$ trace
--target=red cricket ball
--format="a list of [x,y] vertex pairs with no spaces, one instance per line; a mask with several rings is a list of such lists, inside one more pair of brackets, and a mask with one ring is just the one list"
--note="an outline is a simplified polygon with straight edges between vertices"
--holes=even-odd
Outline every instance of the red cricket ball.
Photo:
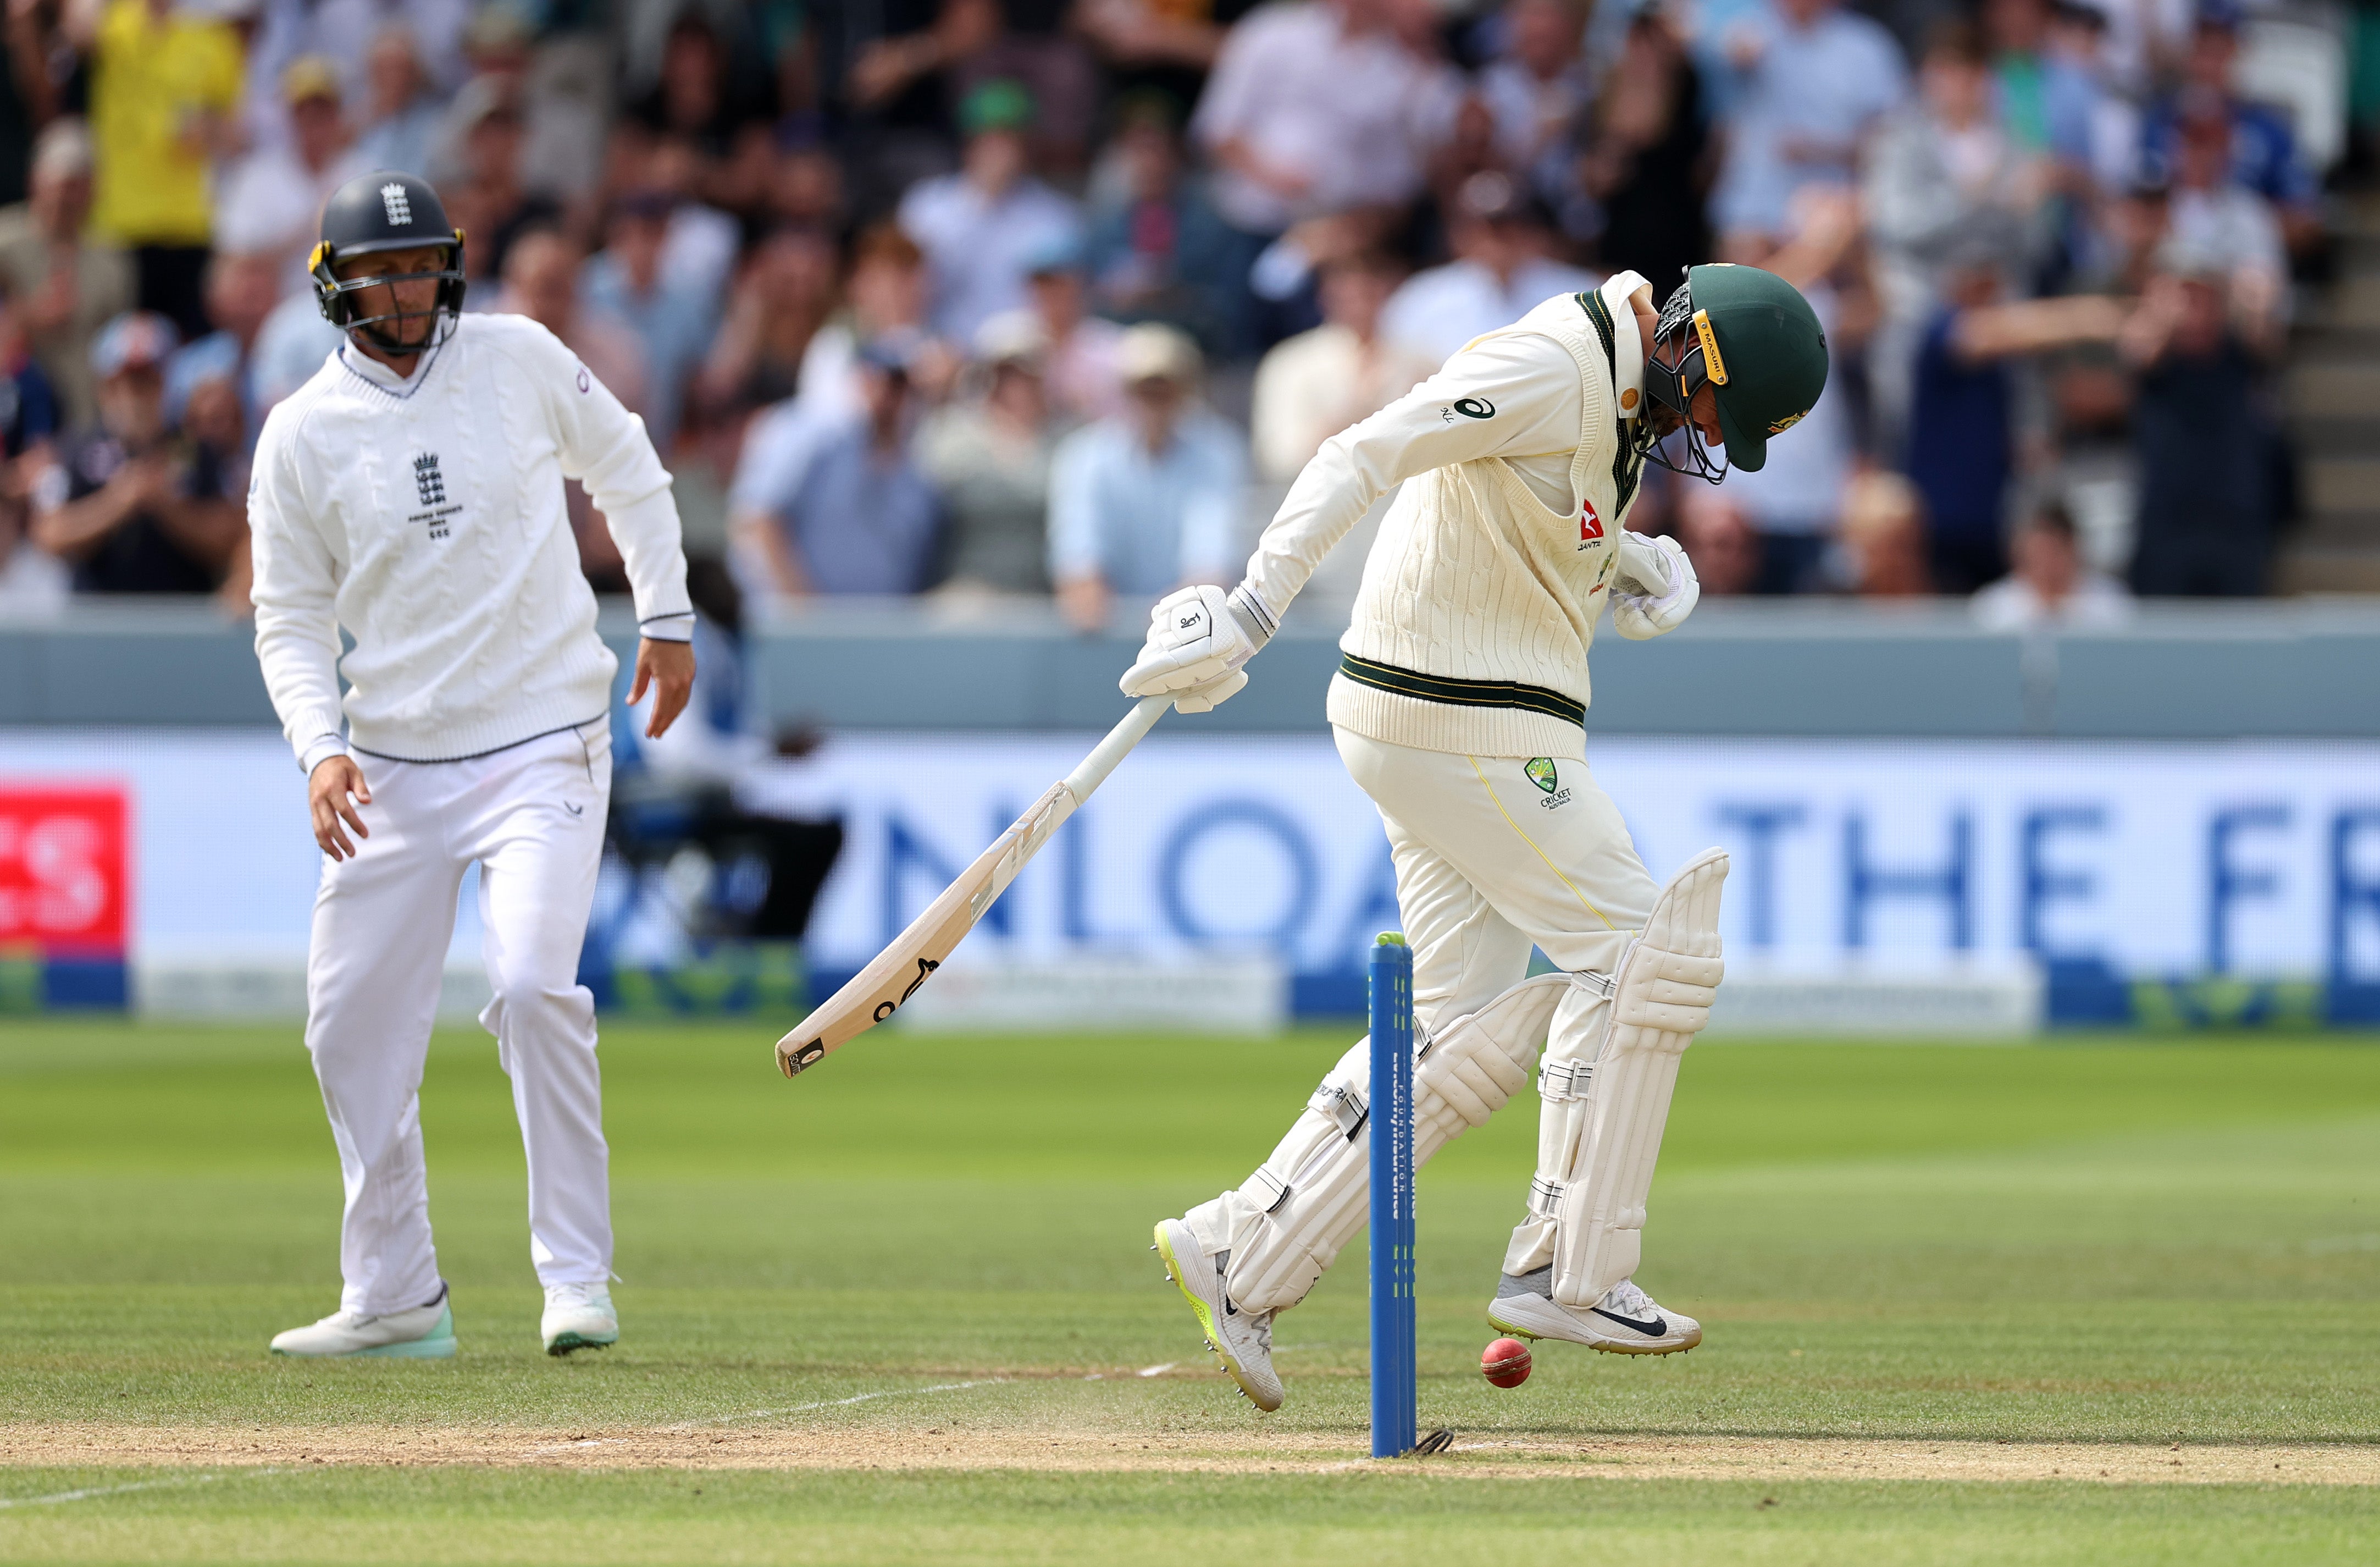
[[1483,1352],[1481,1367],[1483,1375],[1495,1387],[1509,1389],[1518,1387],[1529,1378],[1533,1364],[1529,1346],[1510,1337],[1495,1340]]

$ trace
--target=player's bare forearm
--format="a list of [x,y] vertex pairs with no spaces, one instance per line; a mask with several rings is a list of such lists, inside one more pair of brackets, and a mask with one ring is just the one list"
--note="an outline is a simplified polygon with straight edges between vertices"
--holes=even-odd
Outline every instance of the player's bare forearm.
[[650,739],[663,735],[688,703],[695,673],[695,659],[690,642],[640,638],[629,703],[632,707],[642,701],[650,686],[655,700],[643,734]]

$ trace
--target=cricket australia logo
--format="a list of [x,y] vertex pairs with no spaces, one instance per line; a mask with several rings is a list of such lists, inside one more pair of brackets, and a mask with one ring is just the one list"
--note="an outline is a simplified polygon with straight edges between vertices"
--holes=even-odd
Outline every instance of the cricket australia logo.
[[428,536],[434,541],[449,536],[451,518],[463,508],[448,502],[438,454],[423,452],[413,459],[413,473],[420,511],[407,516],[407,522],[426,524]]
[[392,225],[409,226],[413,222],[408,194],[404,186],[398,183],[391,182],[381,187],[379,193],[383,202],[386,220]]
[[1572,791],[1560,785],[1556,763],[1551,759],[1541,757],[1528,760],[1523,769],[1528,780],[1539,789],[1545,797],[1538,802],[1544,808],[1554,809],[1569,803],[1573,797]]

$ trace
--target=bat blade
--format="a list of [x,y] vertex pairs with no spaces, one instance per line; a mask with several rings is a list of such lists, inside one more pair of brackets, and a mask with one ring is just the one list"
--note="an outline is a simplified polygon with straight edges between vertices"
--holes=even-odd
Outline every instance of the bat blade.
[[879,955],[777,1043],[777,1057],[783,1075],[792,1077],[855,1037],[892,1015],[939,967],[1058,827],[1073,813],[1077,802],[1063,781],[1055,784],[998,838]]

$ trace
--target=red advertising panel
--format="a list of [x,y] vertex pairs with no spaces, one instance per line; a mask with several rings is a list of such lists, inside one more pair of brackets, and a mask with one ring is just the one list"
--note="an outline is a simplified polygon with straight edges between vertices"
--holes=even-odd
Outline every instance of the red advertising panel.
[[131,873],[127,793],[119,785],[21,785],[0,783],[0,946],[27,946],[61,956],[122,956],[128,932]]

